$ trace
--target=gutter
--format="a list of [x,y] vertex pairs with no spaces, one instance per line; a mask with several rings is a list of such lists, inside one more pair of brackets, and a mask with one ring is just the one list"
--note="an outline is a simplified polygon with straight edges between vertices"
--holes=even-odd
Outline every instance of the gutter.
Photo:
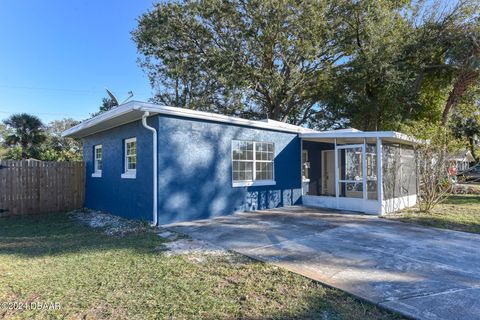
[[151,226],[157,226],[158,222],[158,210],[157,206],[158,200],[158,184],[157,180],[158,180],[157,170],[158,166],[157,164],[158,160],[157,149],[157,130],[147,124],[147,117],[151,114],[147,111],[145,111],[142,117],[142,126],[152,132],[153,136],[153,209],[152,213],[153,219]]

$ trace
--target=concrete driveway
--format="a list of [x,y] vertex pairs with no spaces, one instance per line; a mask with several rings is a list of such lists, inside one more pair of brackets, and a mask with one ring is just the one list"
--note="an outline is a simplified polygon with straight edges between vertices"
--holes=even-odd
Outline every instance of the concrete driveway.
[[261,211],[192,222],[169,225],[168,228],[257,259],[274,264],[350,293],[411,317],[421,319],[480,319],[480,235],[421,227],[404,223],[388,221],[371,216],[343,213],[298,207]]

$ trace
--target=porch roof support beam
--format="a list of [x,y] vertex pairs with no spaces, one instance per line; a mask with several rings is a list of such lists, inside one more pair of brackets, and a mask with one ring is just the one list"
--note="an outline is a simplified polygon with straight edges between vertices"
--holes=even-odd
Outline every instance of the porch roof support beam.
[[363,198],[364,200],[368,200],[367,180],[367,171],[366,152],[366,147],[367,147],[366,143],[366,139],[364,137],[363,141],[362,152],[362,182]]
[[377,195],[379,207],[379,214],[382,214],[383,208],[382,210],[383,200],[383,181],[382,160],[382,141],[381,137],[376,139],[377,157]]
[[338,179],[339,181],[338,159],[338,153],[337,144],[337,140],[335,137],[334,142],[334,153],[335,171],[335,194],[337,205],[337,209],[338,207],[339,189],[339,184]]

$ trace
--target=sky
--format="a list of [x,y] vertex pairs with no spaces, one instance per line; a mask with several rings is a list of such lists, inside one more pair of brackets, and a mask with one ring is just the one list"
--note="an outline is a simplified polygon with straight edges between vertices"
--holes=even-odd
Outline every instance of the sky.
[[36,115],[46,123],[53,120],[69,117],[79,120],[87,118],[90,113],[97,111],[103,97],[107,96],[104,88],[110,89],[120,101],[128,97],[128,91],[133,91],[135,100],[146,101],[153,95],[146,73],[137,65],[138,54],[130,33],[137,25],[136,19],[152,7],[153,0],[0,0],[0,120],[7,118],[10,114],[24,112]]

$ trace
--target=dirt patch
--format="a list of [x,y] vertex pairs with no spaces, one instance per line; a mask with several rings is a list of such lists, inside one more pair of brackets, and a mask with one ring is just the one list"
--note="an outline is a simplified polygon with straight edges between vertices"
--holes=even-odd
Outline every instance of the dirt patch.
[[82,209],[84,210],[75,211],[70,213],[73,218],[84,224],[96,229],[101,229],[105,234],[113,236],[124,236],[128,234],[135,233],[143,231],[148,227],[146,223],[136,220],[130,220],[117,216],[109,214],[99,211],[90,210]]

